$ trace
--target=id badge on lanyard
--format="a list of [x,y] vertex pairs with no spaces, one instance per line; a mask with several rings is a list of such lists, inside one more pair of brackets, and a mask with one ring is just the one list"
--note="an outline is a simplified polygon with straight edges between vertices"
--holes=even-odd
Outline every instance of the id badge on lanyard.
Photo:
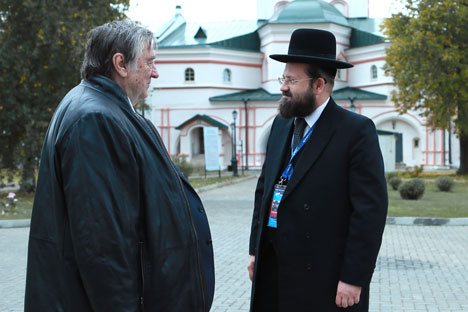
[[284,192],[286,189],[286,185],[276,184],[274,187],[273,197],[271,206],[270,211],[270,213],[267,226],[274,228],[277,228],[277,214],[279,205],[283,196]]
[[278,184],[277,183],[274,187],[273,197],[268,221],[267,226],[274,228],[277,228],[277,220],[278,208],[283,196],[286,189],[287,183],[291,178],[293,171],[292,161],[293,159],[308,140],[310,137],[315,127],[316,123],[314,123],[298,145],[295,150],[292,151],[291,158],[285,170],[284,171]]

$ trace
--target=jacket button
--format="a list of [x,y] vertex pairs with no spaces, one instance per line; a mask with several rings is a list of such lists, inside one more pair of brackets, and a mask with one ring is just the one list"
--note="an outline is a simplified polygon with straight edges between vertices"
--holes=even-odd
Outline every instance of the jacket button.
[[311,236],[309,232],[307,232],[305,236],[307,239],[310,239]]
[[304,204],[304,209],[305,211],[309,211],[310,210],[310,206],[308,204]]
[[206,243],[208,245],[212,245],[212,240],[210,239],[211,240],[207,240]]
[[312,269],[312,265],[310,263],[306,265],[306,270],[309,271]]

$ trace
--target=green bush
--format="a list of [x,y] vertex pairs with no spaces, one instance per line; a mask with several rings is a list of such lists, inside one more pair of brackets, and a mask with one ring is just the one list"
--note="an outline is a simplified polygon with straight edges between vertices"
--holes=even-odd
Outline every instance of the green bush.
[[170,157],[172,158],[172,160],[174,163],[180,170],[184,175],[187,179],[193,171],[193,167],[191,163],[187,161],[187,155],[174,155]]
[[393,177],[397,177],[399,176],[397,171],[391,171],[393,172],[388,172],[386,175],[386,180],[389,182]]
[[416,200],[421,198],[423,196],[425,189],[425,185],[423,179],[419,179],[415,178],[417,179],[412,179],[408,181],[407,181],[400,186],[399,189],[400,196],[404,199]]
[[398,189],[402,182],[402,179],[400,177],[396,176],[392,177],[388,180],[388,182],[393,190],[398,190]]
[[450,192],[452,189],[454,185],[454,182],[452,178],[448,176],[439,176],[435,182],[435,186],[440,190],[438,191],[446,192]]
[[16,195],[14,192],[10,192],[7,194],[1,194],[0,203],[0,211],[1,215],[10,214],[17,214],[17,206],[18,198],[17,200]]
[[405,168],[405,170],[404,177],[409,178],[415,178],[419,177],[422,173],[424,169],[424,165],[420,165],[420,166],[409,167]]

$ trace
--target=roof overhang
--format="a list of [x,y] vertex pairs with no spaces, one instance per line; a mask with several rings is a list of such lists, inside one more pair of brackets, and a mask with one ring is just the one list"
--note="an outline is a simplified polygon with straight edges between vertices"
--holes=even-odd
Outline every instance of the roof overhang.
[[217,127],[221,129],[227,129],[228,127],[220,122],[206,115],[202,115],[198,114],[187,120],[175,128],[177,130],[182,130],[190,125],[194,123],[198,123],[207,124],[211,126]]
[[366,91],[359,89],[350,87],[347,87],[333,91],[332,96],[334,100],[385,100],[387,99],[387,95],[372,92]]
[[212,102],[230,102],[234,101],[238,102],[253,101],[277,101],[281,99],[281,94],[272,94],[262,88],[250,90],[233,93],[211,97],[208,99]]

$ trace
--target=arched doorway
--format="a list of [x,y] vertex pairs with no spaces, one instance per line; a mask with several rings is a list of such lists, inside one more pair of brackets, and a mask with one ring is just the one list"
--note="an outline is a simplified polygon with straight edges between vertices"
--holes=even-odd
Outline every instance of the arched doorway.
[[197,169],[202,169],[204,165],[204,142],[203,127],[201,126],[199,127],[193,128],[190,132],[190,136],[191,162],[194,168],[194,169],[199,170]]

